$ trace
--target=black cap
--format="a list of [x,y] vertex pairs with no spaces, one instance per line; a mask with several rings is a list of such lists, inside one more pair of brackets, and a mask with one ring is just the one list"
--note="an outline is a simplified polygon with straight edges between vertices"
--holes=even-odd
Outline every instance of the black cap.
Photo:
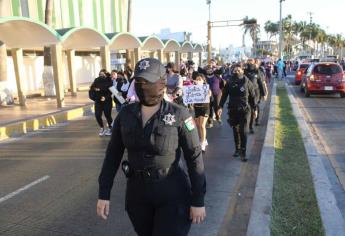
[[153,83],[159,80],[165,76],[166,71],[164,66],[159,60],[152,58],[146,58],[141,60],[136,64],[134,74],[134,78],[142,78],[148,81]]

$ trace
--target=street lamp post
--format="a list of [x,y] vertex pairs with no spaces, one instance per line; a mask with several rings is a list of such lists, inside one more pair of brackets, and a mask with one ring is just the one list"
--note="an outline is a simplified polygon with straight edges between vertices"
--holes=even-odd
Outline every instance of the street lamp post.
[[282,2],[286,0],[279,0],[280,2],[280,12],[279,29],[279,58],[282,59],[283,59],[283,32],[282,15]]
[[211,0],[206,0],[207,5],[208,3],[209,9],[209,19],[207,23],[207,52],[208,50],[207,62],[209,63],[211,59],[212,50],[211,41]]

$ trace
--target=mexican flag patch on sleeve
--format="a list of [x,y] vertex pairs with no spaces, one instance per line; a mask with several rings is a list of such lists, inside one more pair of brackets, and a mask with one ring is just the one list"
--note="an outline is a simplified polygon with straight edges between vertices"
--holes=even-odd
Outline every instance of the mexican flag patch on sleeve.
[[192,131],[195,127],[195,125],[194,121],[192,117],[187,118],[184,122],[184,126],[185,125],[188,131]]

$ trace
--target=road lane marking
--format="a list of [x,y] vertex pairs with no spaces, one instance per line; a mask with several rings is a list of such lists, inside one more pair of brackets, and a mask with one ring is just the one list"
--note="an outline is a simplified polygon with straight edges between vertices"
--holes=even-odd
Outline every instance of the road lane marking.
[[27,185],[26,185],[19,189],[1,198],[0,199],[0,203],[1,203],[13,197],[30,188],[50,178],[50,176],[45,176],[41,178],[36,180],[33,182]]

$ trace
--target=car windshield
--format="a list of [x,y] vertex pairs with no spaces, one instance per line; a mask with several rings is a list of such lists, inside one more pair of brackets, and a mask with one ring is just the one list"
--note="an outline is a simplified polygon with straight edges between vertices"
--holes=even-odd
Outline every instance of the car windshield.
[[331,64],[327,65],[328,64],[324,64],[322,65],[317,65],[314,70],[315,73],[320,74],[327,75],[331,75],[341,73],[341,68],[339,66]]
[[304,69],[309,67],[309,64],[301,64],[300,67],[300,69]]

